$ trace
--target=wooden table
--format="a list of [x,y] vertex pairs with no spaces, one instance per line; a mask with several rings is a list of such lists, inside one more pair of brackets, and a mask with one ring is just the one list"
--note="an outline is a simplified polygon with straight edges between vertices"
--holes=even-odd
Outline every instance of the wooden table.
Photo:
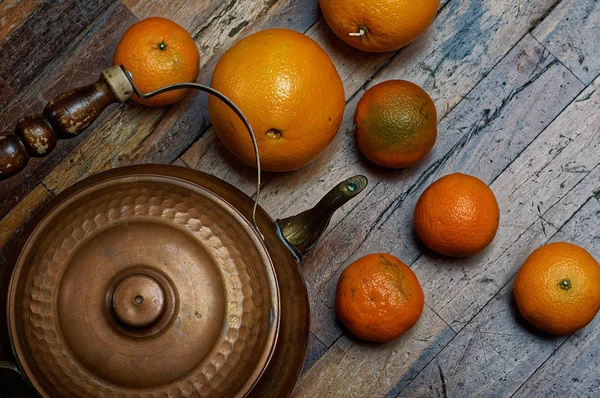
[[[6,0],[0,3],[0,122],[9,131],[24,114],[39,112],[48,100],[67,89],[94,81],[102,70],[110,65],[115,45],[128,26],[145,17],[159,15],[173,19],[191,32],[201,50],[201,82],[208,83],[218,57],[237,39],[267,27],[285,27],[305,33],[321,44],[333,59],[346,86],[347,110],[337,139],[313,164],[290,174],[265,174],[263,205],[274,217],[287,216],[316,202],[334,183],[359,172],[370,178],[369,188],[336,215],[324,239],[303,264],[311,299],[312,321],[310,345],[304,373],[294,393],[301,397],[391,397],[436,396],[461,397],[600,397],[600,317],[581,331],[567,337],[545,337],[528,326],[518,315],[511,292],[513,274],[532,250],[549,241],[565,240],[578,243],[600,258],[600,0],[443,0],[435,24],[417,41],[396,53],[366,54],[348,47],[333,35],[321,17],[316,0],[143,1],[139,0],[72,1]],[[47,200],[82,178],[105,169],[135,163],[176,163],[214,174],[253,195],[254,172],[229,154],[211,132],[205,95],[196,95],[170,108],[150,109],[132,103],[111,107],[85,135],[61,143],[50,157],[32,161],[23,174],[0,184],[0,260],[4,269],[6,252],[26,220]],[[378,251],[390,252],[412,266],[423,286],[427,303],[419,323],[401,339],[383,345],[361,342],[342,330],[332,308],[335,286],[340,272],[359,256]],[[387,79],[408,79],[424,87],[435,101],[439,115],[439,137],[433,152],[415,167],[397,172],[376,167],[360,155],[355,144],[352,118],[357,101],[367,88]],[[420,245],[411,227],[414,202],[429,183],[446,174],[457,171],[475,175],[490,185],[499,200],[502,216],[500,229],[491,247],[473,258],[456,260],[436,255]],[[9,395],[5,382],[2,397]]]

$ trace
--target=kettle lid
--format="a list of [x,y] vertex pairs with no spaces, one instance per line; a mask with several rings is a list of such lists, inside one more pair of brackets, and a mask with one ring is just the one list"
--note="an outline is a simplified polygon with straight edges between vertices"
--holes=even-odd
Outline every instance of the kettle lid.
[[80,183],[45,214],[24,245],[16,263],[9,290],[9,333],[20,365],[30,382],[44,396],[185,396],[193,394],[222,396],[241,395],[250,390],[267,365],[275,347],[279,325],[280,304],[277,278],[267,249],[249,222],[225,200],[206,188],[181,179],[153,174],[123,175],[107,174],[106,178]]

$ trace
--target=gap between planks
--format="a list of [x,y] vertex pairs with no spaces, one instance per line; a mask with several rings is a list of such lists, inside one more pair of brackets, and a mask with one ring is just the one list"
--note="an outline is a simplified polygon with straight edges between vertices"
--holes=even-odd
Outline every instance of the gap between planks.
[[[537,140],[539,141],[540,140],[539,136]],[[579,90],[578,90],[574,93],[576,94]],[[569,72],[567,71],[567,73],[571,73]],[[541,82],[540,84],[542,84]],[[555,120],[554,118],[553,120]],[[563,67],[563,69],[564,69],[564,68]],[[565,70],[566,72],[566,69]],[[575,78],[575,80],[576,80],[576,79]],[[571,103],[572,103],[572,102],[571,101]],[[560,113],[560,112],[559,111],[559,113]],[[545,129],[544,130],[545,132]],[[567,191],[567,193],[568,193],[568,192]],[[566,195],[565,194],[565,196],[566,196]]]

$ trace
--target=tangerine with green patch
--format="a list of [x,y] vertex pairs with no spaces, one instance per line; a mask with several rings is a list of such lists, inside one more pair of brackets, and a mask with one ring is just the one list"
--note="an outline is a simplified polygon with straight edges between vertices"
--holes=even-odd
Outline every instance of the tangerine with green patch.
[[363,96],[357,106],[354,119],[356,126],[356,139],[361,152],[374,163],[381,166],[391,168],[406,168],[421,160],[434,146],[437,136],[437,112],[433,100],[422,88],[415,84],[404,80],[391,80],[380,83],[369,89]]

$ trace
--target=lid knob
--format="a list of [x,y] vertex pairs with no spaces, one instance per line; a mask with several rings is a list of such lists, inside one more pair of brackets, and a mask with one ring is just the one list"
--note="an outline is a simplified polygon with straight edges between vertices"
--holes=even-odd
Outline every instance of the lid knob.
[[160,317],[164,310],[165,304],[165,296],[163,290],[158,282],[153,278],[147,275],[138,274],[129,276],[119,282],[114,291],[112,299],[112,305],[115,312],[120,321],[128,326],[140,328],[149,326],[153,323]]

